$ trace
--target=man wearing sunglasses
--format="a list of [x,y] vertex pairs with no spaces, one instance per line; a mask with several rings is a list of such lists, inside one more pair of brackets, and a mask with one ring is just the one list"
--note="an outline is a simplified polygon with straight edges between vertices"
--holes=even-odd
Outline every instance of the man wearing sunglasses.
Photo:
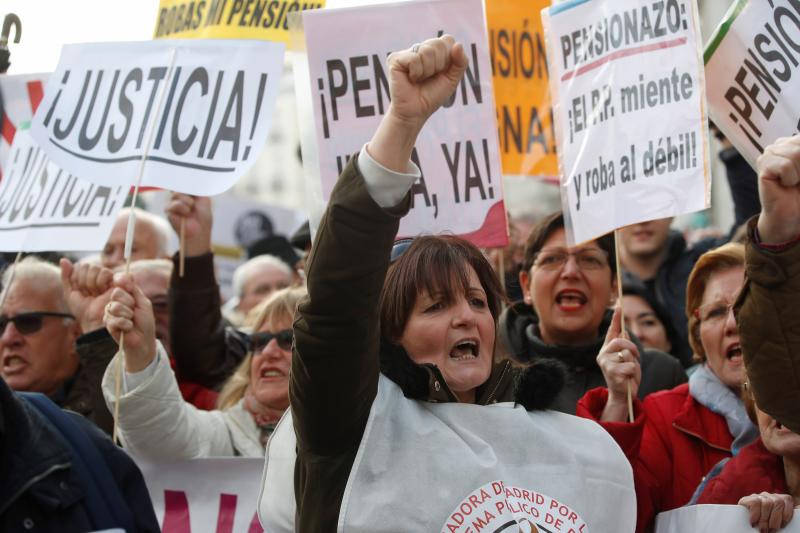
[[0,374],[12,389],[44,393],[60,404],[64,401],[79,365],[79,361],[75,342],[80,332],[78,321],[71,315],[62,289],[59,269],[34,257],[27,257],[3,273],[2,285],[7,288],[1,299],[3,303],[0,313]]

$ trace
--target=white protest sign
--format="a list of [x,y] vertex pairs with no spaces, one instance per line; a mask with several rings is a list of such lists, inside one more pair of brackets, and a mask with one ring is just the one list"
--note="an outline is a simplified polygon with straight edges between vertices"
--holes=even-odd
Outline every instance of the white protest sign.
[[49,80],[43,101],[33,119],[32,134],[55,163],[87,180],[99,184],[132,185],[136,180],[144,153],[148,152],[141,185],[157,186],[191,194],[213,195],[228,189],[255,160],[265,144],[277,93],[283,62],[284,44],[259,41],[215,40],[163,40],[131,43],[99,43],[64,46],[57,69]]
[[[749,513],[743,506],[733,505],[692,505],[661,513],[657,515],[655,533],[716,533],[720,532],[731,533],[746,533],[757,532],[758,529],[751,527],[749,521]],[[780,529],[781,533],[800,533],[800,512],[795,511],[792,521],[784,528]]]
[[50,74],[26,74],[24,75],[0,75],[0,177],[5,169],[5,163],[11,151],[11,147],[16,131],[28,128],[31,120],[44,95],[44,86]]
[[766,147],[780,137],[787,137],[800,133],[800,64],[800,2],[793,0],[758,1],[736,0],[732,5],[707,45],[705,55],[707,82],[707,96],[711,118],[736,148],[754,168],[756,160]]
[[263,531],[256,514],[257,499],[259,494],[264,461],[260,458],[208,458],[162,463],[150,463],[137,460],[146,482],[158,521],[163,531],[174,533],[259,533]]
[[50,162],[44,152],[32,139],[27,130],[17,130],[0,187],[0,251],[94,251],[102,249],[110,233],[119,211],[123,205],[128,189],[123,186],[105,186],[93,184],[71,175]]
[[562,202],[570,244],[584,242],[626,225],[691,212],[708,207],[710,200],[709,154],[705,111],[703,67],[699,49],[698,11],[694,0],[661,0],[643,3],[639,0],[572,0],[542,11],[547,42],[551,89],[555,109]]
[[[342,169],[372,136],[390,103],[386,63],[388,54],[447,32],[463,44],[470,63],[464,79],[450,101],[430,118],[419,136],[412,158],[422,171],[422,178],[412,187],[413,208],[400,224],[400,236],[445,232],[458,234],[481,246],[498,247],[507,244],[507,225],[504,205],[492,81],[483,8],[480,0],[432,0],[333,10],[304,11],[302,17],[308,60],[306,97],[313,108],[321,185],[321,200],[326,201]],[[386,31],[386,21],[391,21],[392,31]],[[313,149],[305,143],[304,154]],[[316,158],[303,156],[308,163]]]

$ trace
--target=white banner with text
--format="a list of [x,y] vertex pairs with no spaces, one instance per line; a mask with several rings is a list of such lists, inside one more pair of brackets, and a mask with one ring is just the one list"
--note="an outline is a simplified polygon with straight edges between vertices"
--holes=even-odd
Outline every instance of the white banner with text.
[[97,251],[103,248],[128,192],[128,187],[117,185],[98,185],[88,182],[66,172],[50,161],[44,152],[32,138],[27,130],[17,130],[0,185],[0,251]]
[[554,104],[562,199],[568,240],[571,244],[584,242],[626,225],[700,210],[710,206],[710,177],[704,90],[704,75],[699,43],[698,10],[694,0],[665,0],[643,3],[639,0],[570,0],[542,11],[548,51],[551,90]]
[[31,133],[53,161],[71,172],[93,183],[108,185],[133,185],[138,175],[142,159],[146,154],[142,184],[191,194],[214,195],[228,189],[255,161],[265,144],[276,99],[283,62],[284,45],[280,43],[228,40],[160,40],[128,43],[98,43],[64,46],[58,66],[48,82],[43,100],[33,120]]
[[[304,11],[302,15],[308,63],[305,84],[305,99],[313,111],[321,187],[320,202],[325,203],[340,173],[347,163],[370,139],[390,103],[386,58],[391,52],[411,47],[415,43],[447,33],[463,44],[470,63],[463,80],[451,99],[429,119],[417,140],[412,159],[421,169],[422,177],[412,188],[412,210],[401,222],[399,236],[412,237],[416,235],[447,232],[463,236],[481,247],[503,247],[507,242],[507,226],[503,195],[495,109],[485,20],[481,0],[434,0],[422,2],[409,2],[344,9]],[[304,160],[316,160],[305,156],[310,147],[304,144]],[[391,21],[392,31],[386,31],[386,20]]]

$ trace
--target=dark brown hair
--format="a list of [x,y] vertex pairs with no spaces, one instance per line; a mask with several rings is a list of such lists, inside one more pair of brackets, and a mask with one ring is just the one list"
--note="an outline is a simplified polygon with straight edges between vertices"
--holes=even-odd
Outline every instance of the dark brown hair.
[[[565,227],[564,218],[562,212],[558,211],[551,214],[539,221],[532,229],[529,235],[525,246],[524,257],[522,268],[526,272],[530,270],[534,263],[536,255],[543,247],[548,238],[557,230]],[[600,249],[605,250],[608,254],[608,262],[611,269],[612,280],[616,275],[615,246],[613,234],[609,233],[598,238],[595,241]]]
[[474,269],[487,297],[488,308],[497,323],[504,298],[501,286],[493,268],[477,247],[460,237],[446,236],[423,236],[415,238],[406,251],[390,266],[383,287],[380,306],[381,334],[388,342],[396,342],[401,336],[419,293],[425,289],[430,294],[440,293],[446,304],[453,302],[458,294],[465,294],[469,287],[467,264]]

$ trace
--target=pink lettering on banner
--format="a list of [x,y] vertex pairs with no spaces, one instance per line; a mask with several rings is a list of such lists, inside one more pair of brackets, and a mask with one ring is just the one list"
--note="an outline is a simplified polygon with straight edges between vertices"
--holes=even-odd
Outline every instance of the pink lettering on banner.
[[220,502],[216,533],[232,533],[234,520],[236,512],[237,497],[238,496],[224,493],[220,495]]
[[248,533],[263,533],[263,528],[260,523],[257,513],[255,513],[251,521],[250,525],[248,529]]
[[164,516],[162,524],[162,531],[173,533],[191,533],[188,500],[185,491],[180,491],[164,490]]
[[521,532],[530,533],[538,529],[568,533],[589,533],[589,528],[576,511],[567,504],[535,491],[507,485],[501,481],[494,481],[478,488],[466,496],[457,505],[442,528],[443,533],[475,533],[483,531],[493,531],[500,526],[506,526],[511,522],[516,522]]
[[[191,533],[191,526],[189,504],[185,491],[164,490],[164,517],[162,523],[162,530],[166,533]],[[220,496],[216,528],[215,533],[232,533],[237,509],[237,495],[221,493]],[[263,533],[263,529],[258,519],[257,513],[254,513],[248,528],[248,533]]]

